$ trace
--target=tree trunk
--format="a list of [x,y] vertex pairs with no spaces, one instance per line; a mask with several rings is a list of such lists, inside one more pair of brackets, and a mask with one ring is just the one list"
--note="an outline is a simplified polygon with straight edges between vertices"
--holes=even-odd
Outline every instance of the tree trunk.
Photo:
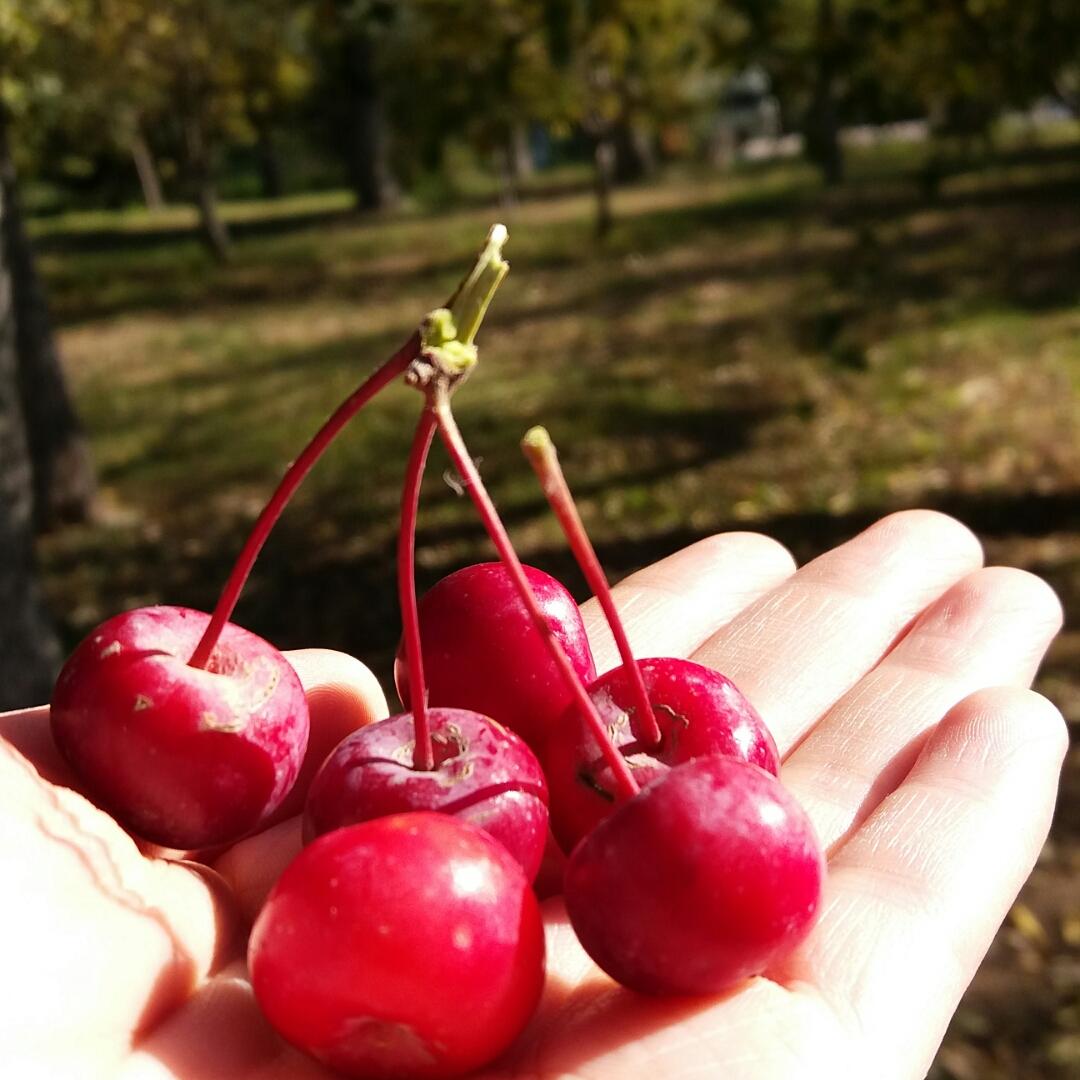
[[615,154],[614,175],[616,183],[633,183],[644,179],[656,172],[656,155],[648,134],[626,121],[621,121],[614,127],[613,144]]
[[0,553],[0,612],[0,711],[47,702],[60,659],[60,649],[37,585],[33,549],[33,474],[26,440],[19,381],[14,275],[7,223],[12,210],[7,184],[0,185]]
[[55,342],[43,285],[36,269],[33,251],[23,224],[14,168],[7,137],[7,118],[0,108],[0,196],[3,200],[3,214],[0,223],[4,253],[4,271],[10,281],[11,327],[16,364],[15,375],[32,474],[33,518],[38,529],[48,529],[62,522],[87,519],[93,508],[95,481],[88,444],[68,394]]
[[161,210],[165,204],[160,179],[153,154],[140,128],[137,125],[130,140],[130,150],[134,166],[138,176],[146,207],[152,211]]
[[596,139],[594,150],[594,187],[596,198],[596,234],[599,239],[606,237],[610,231],[613,223],[613,215],[611,203],[611,193],[613,185],[616,154],[614,145],[609,135],[603,134]]
[[515,207],[521,198],[521,181],[534,175],[535,169],[529,144],[529,134],[527,124],[520,122],[513,122],[506,129],[502,144],[495,154],[501,179],[500,204],[507,208]]
[[514,207],[518,204],[520,195],[519,185],[514,166],[512,147],[507,143],[494,153],[496,165],[500,180],[500,196],[499,201],[501,206],[508,209]]
[[833,0],[818,0],[816,38],[817,67],[813,95],[806,126],[806,147],[811,161],[820,168],[826,184],[832,186],[843,181],[845,169],[844,155],[839,135],[839,122],[835,97],[835,86],[838,63],[838,47]]
[[397,201],[399,193],[389,166],[382,105],[375,69],[374,47],[369,34],[360,27],[348,31],[343,43],[343,82],[347,109],[344,145],[347,169],[358,207],[367,210],[378,210],[391,206]]
[[227,262],[231,247],[231,237],[227,226],[220,214],[215,183],[209,175],[205,175],[197,181],[196,199],[200,217],[200,230],[204,242],[218,262]]
[[511,174],[517,183],[535,174],[535,165],[530,144],[529,130],[528,125],[522,122],[515,122],[510,127],[507,150],[507,158]]
[[284,187],[280,157],[271,124],[264,119],[259,119],[255,124],[257,135],[256,155],[262,196],[267,199],[278,199],[284,194]]
[[230,253],[231,237],[228,228],[219,211],[216,187],[211,162],[211,154],[198,122],[188,118],[184,126],[185,165],[193,197],[199,213],[200,237],[218,263],[227,261]]

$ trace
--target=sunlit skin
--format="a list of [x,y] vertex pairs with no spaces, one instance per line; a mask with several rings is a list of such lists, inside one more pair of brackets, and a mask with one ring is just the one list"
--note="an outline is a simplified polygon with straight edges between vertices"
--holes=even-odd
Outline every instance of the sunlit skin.
[[[623,581],[615,593],[637,655],[685,656],[729,674],[767,721],[784,759],[783,782],[806,810],[830,862],[818,924],[787,962],[719,997],[652,1000],[620,988],[594,966],[576,942],[559,899],[545,902],[549,975],[537,1015],[506,1056],[478,1074],[488,1080],[577,1077],[583,1080],[719,1075],[737,1080],[851,1076],[912,1080],[924,1076],[958,1000],[1039,852],[1049,824],[1067,734],[1058,712],[1026,687],[1061,621],[1060,605],[1045,583],[1008,568],[982,569],[979,545],[964,527],[936,513],[909,512],[891,517],[794,573],[790,558],[773,541],[735,533],[702,542]],[[5,937],[5,1008],[0,1017],[0,1073],[19,1077],[140,1080],[228,1075],[239,1080],[329,1080],[330,1073],[281,1040],[258,1012],[243,965],[245,929],[276,877],[301,846],[296,818],[237,844],[214,864],[221,875],[152,857],[78,793],[50,738],[45,709],[5,716],[0,724],[0,866]],[[352,658],[310,652],[294,658],[312,706],[313,740],[385,714],[380,695]],[[583,611],[601,671],[617,663],[596,610]]]

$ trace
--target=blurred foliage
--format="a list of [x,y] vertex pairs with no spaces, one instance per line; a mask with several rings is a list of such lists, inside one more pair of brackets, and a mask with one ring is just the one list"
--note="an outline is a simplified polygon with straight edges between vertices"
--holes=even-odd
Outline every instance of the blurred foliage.
[[882,83],[904,87],[913,98],[925,105],[940,125],[985,130],[1005,106],[1023,107],[1038,96],[1059,92],[1080,61],[1080,6],[1072,0],[1038,0],[1028,3],[1015,3],[1010,0],[966,0],[956,3],[941,3],[936,0],[897,0],[881,6],[876,18],[874,58]]
[[[195,158],[208,158],[225,180],[257,150],[264,168],[274,153],[323,158],[325,178],[332,181],[353,80],[369,80],[389,123],[392,167],[406,187],[423,186],[425,177],[451,169],[447,146],[465,143],[480,160],[514,174],[527,164],[529,148],[549,158],[555,145],[585,157],[588,140],[629,133],[642,153],[700,157],[727,78],[754,63],[770,74],[788,129],[814,133],[824,114],[832,125],[928,116],[940,130],[985,133],[1005,108],[1022,108],[1047,94],[1075,107],[1080,91],[1080,6],[1072,0],[951,0],[489,0],[182,0],[0,0],[0,94],[18,124],[20,156],[28,173],[114,201],[134,192],[130,155],[141,139],[175,199],[189,196],[172,182]],[[297,183],[308,183],[319,169],[294,169]],[[348,38],[364,42],[362,54],[340,48]],[[288,163],[273,166],[289,179]]]
[[100,169],[100,159],[130,154],[136,138],[147,140],[166,174],[179,174],[214,157],[220,147],[254,142],[263,117],[281,114],[311,87],[311,55],[308,37],[309,13],[286,0],[153,0],[1,0],[3,102],[23,123],[18,126],[20,155],[27,173],[77,180]]

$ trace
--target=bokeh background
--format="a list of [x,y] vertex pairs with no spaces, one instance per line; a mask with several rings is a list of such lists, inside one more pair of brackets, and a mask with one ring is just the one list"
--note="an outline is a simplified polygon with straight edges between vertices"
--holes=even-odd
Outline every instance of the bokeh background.
[[[244,535],[284,467],[333,406],[450,291],[493,219],[509,224],[512,269],[482,330],[482,366],[458,399],[458,417],[523,555],[585,592],[516,445],[530,424],[550,427],[604,564],[614,579],[714,530],[755,528],[780,538],[804,561],[897,507],[937,506],[970,524],[992,560],[1044,574],[1064,597],[1068,622],[1038,682],[1076,726],[1080,718],[1080,11],[1074,0],[188,0],[0,0],[0,692],[7,707],[44,697],[61,653],[112,611],[158,601],[210,608]],[[389,390],[321,462],[270,540],[237,617],[283,647],[322,644],[364,656],[385,678],[399,629],[392,569],[400,476],[419,399],[404,387]],[[939,1080],[1034,1080],[1080,1076],[1080,751],[1072,750],[1051,841],[954,1021],[932,1074]],[[420,586],[491,551],[437,457],[424,491],[419,549]]]

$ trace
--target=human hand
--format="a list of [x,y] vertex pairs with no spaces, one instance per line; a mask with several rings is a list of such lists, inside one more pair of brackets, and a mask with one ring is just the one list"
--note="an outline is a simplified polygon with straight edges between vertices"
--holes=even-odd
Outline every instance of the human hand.
[[[110,1080],[136,1065],[141,1076],[262,1076],[256,1063],[274,1059],[276,1037],[254,1012],[249,990],[229,974],[245,950],[245,927],[240,903],[222,877],[203,863],[136,842],[111,818],[78,793],[78,783],[51,741],[47,707],[0,715],[0,954],[0,1076],[31,1080]],[[387,714],[384,696],[367,667],[350,657],[321,649],[287,654],[307,692],[311,718],[309,749],[297,786],[278,815],[300,812],[307,783],[323,757],[349,732]],[[150,1061],[134,1049],[179,1022],[188,1023],[202,1016],[207,1060],[173,1062],[165,1053]],[[251,1019],[229,1026],[236,994],[251,1010]],[[220,1038],[212,1033],[215,1025],[230,1029]]]
[[[1025,689],[1061,622],[1060,604],[1043,582],[1019,570],[982,569],[979,545],[965,528],[939,514],[896,514],[796,572],[781,547],[763,537],[734,533],[701,542],[625,580],[615,592],[637,654],[688,656],[728,673],[763,714],[785,756],[783,779],[811,816],[831,862],[821,920],[807,941],[783,966],[719,999],[650,1000],[617,987],[580,951],[558,900],[546,903],[550,975],[539,1013],[509,1056],[483,1074],[485,1080],[536,1077],[720,1076],[755,1080],[860,1077],[908,1080],[924,1075],[958,1000],[1033,863],[1048,828],[1066,736],[1060,716],[1046,700]],[[0,1064],[17,1077],[201,1080],[210,1077],[326,1079],[326,1071],[283,1044],[260,1017],[244,974],[242,925],[300,843],[294,820],[238,844],[215,864],[223,877],[143,856],[118,826],[66,788],[51,786],[0,742],[0,854],[4,891],[8,991],[16,1006],[0,1019]],[[329,675],[297,662],[315,703],[318,729],[341,734],[381,712],[379,696],[359,665]],[[66,781],[40,712],[17,715],[0,729],[46,777]],[[585,607],[600,671],[617,661],[592,604]],[[331,667],[354,662],[317,653]]]

